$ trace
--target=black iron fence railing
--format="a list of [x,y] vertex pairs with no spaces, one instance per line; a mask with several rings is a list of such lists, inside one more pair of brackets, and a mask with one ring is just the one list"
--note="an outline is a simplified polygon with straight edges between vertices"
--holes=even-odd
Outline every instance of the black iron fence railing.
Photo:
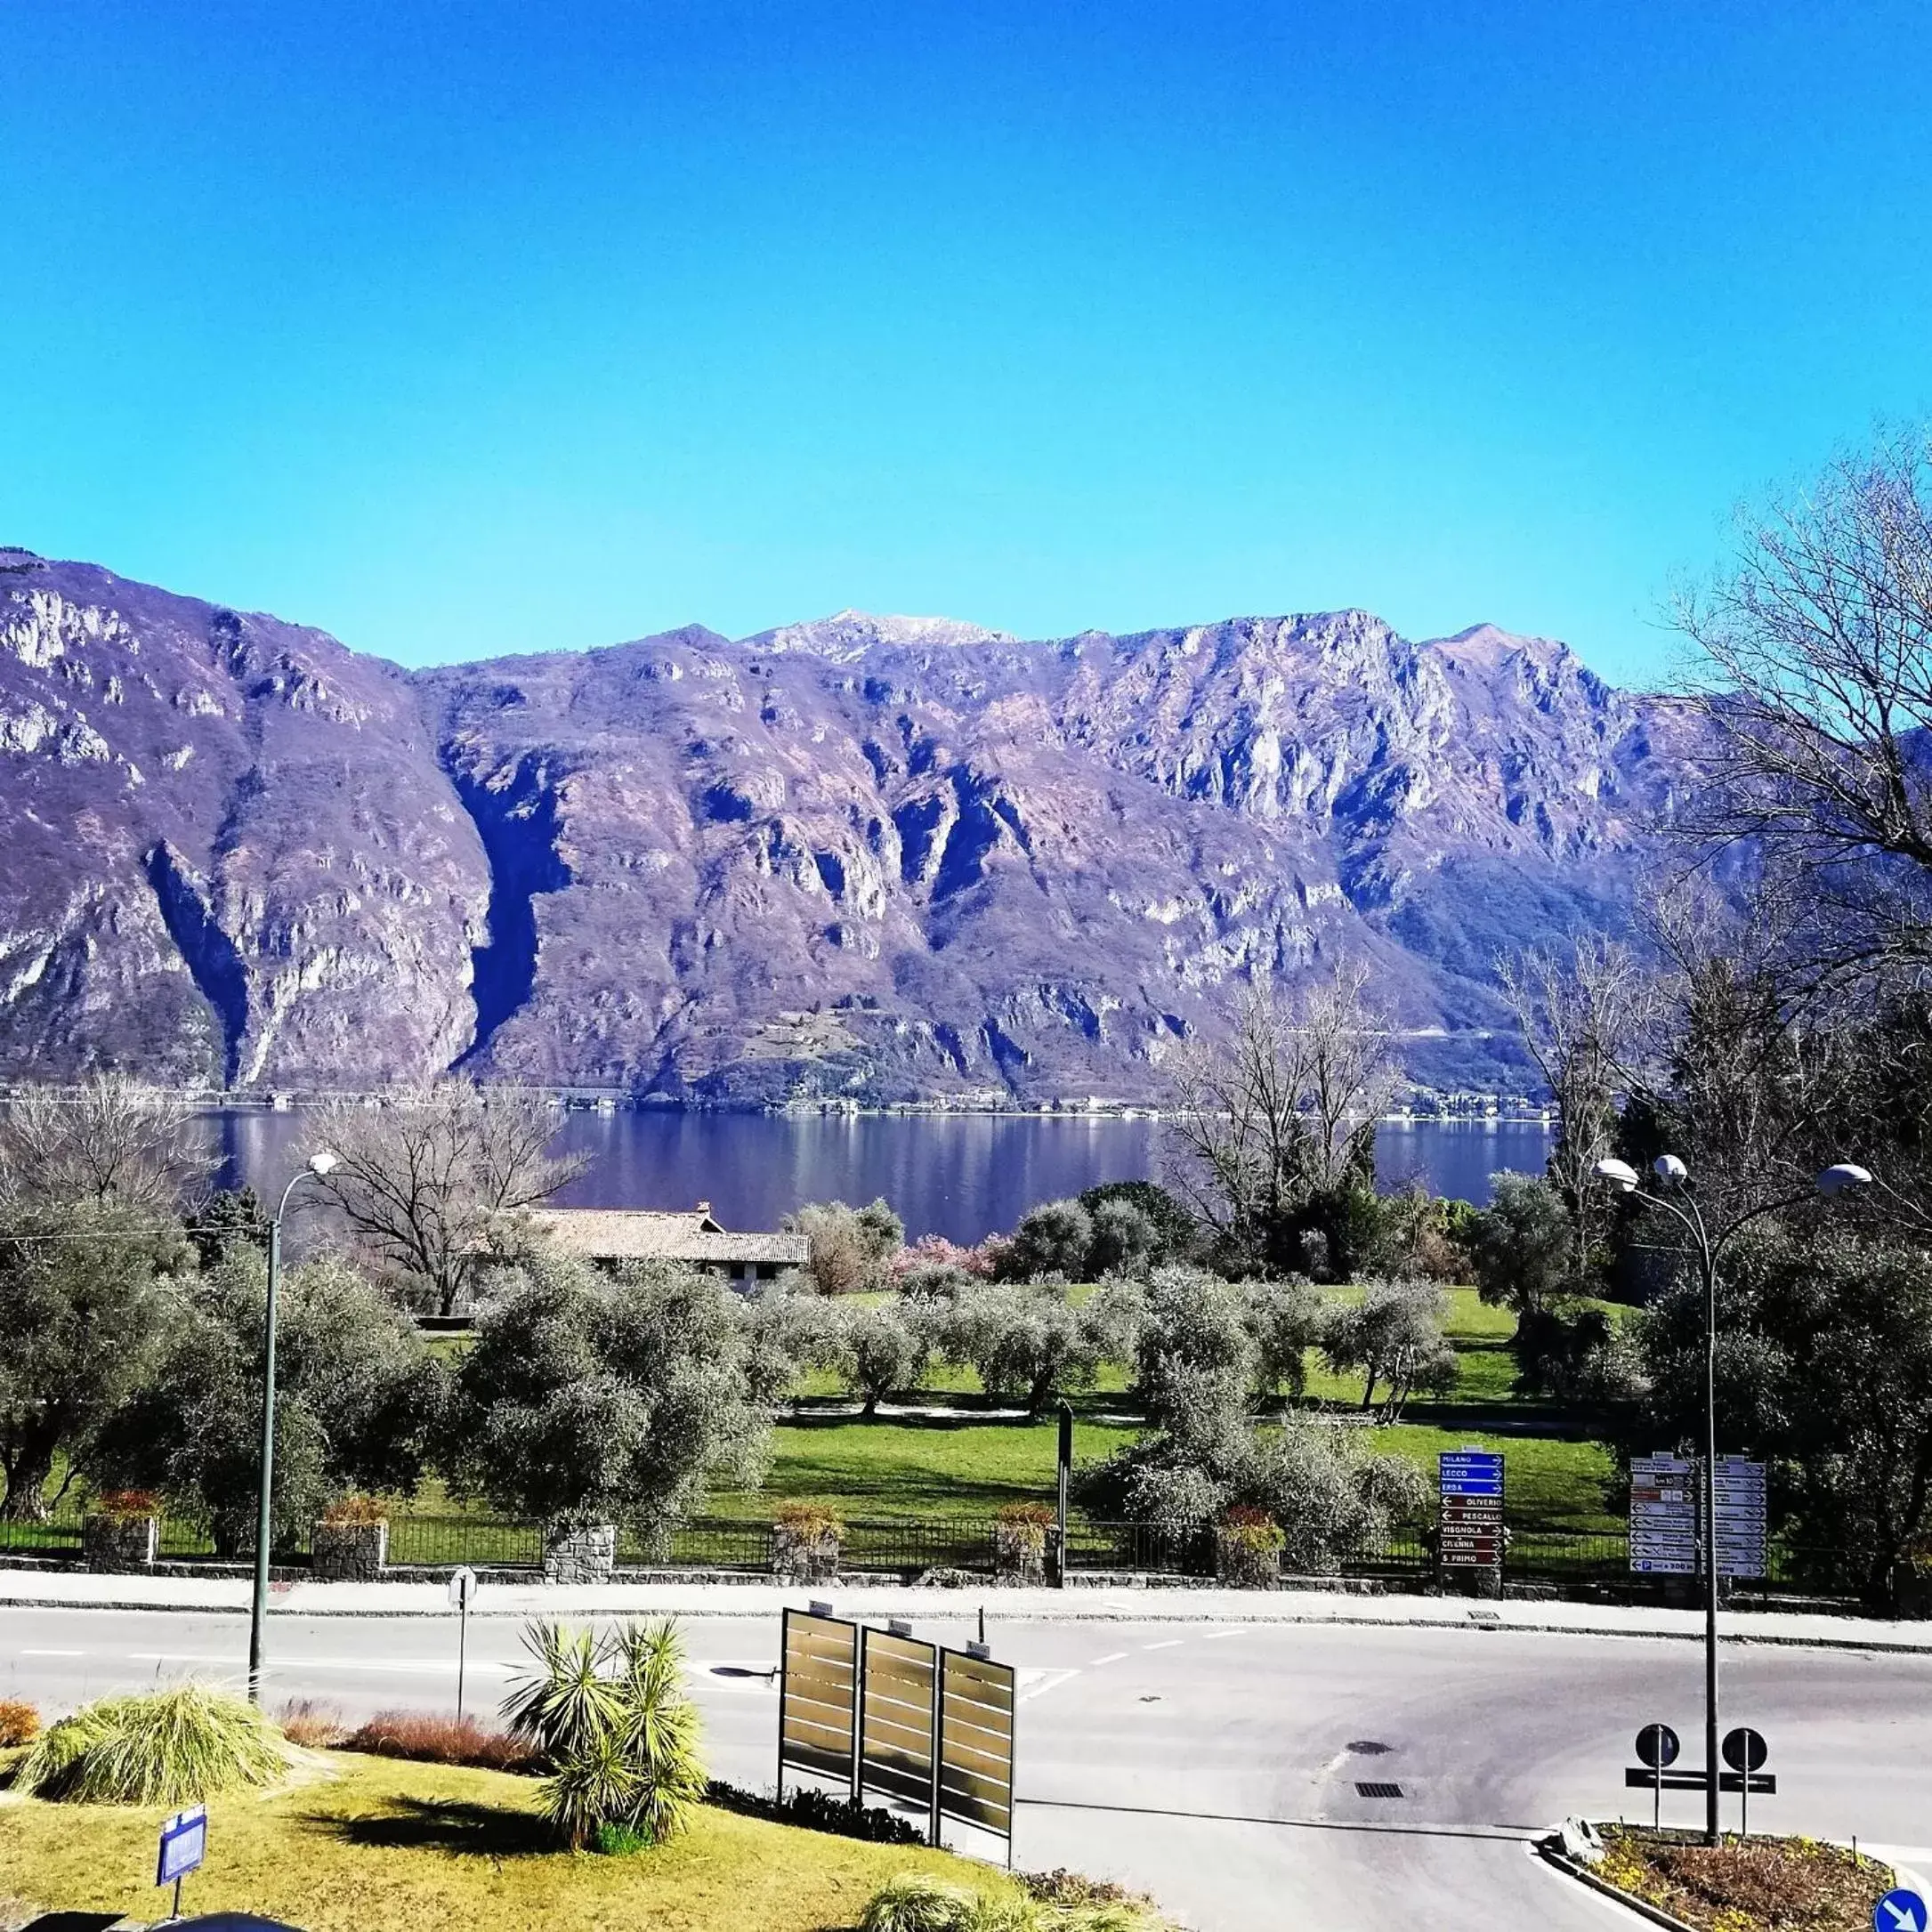
[[[984,1516],[855,1519],[843,1528],[841,1568],[915,1576],[935,1568],[988,1572],[998,1565],[995,1521]],[[399,1568],[539,1568],[545,1549],[540,1524],[482,1515],[447,1512],[440,1515],[397,1514],[388,1526],[388,1564]],[[1632,1575],[1626,1537],[1620,1532],[1580,1532],[1512,1525],[1504,1562],[1505,1582],[1549,1585],[1570,1592],[1610,1587],[1661,1592],[1674,1586],[1662,1580]],[[1211,1577],[1217,1568],[1216,1540],[1211,1529],[1179,1536],[1146,1523],[1096,1521],[1076,1516],[1069,1524],[1068,1564],[1072,1572]],[[766,1519],[712,1517],[691,1520],[649,1537],[624,1530],[618,1543],[618,1565],[772,1573],[775,1535]],[[1434,1574],[1434,1555],[1427,1532],[1404,1527],[1342,1554],[1338,1564],[1300,1562],[1290,1546],[1283,1566],[1419,1586]],[[1745,1592],[1798,1594],[1848,1599],[1859,1595],[1859,1583],[1832,1552],[1793,1549],[1774,1539],[1767,1577],[1739,1584]],[[0,1555],[73,1561],[82,1555],[81,1515],[68,1504],[47,1522],[0,1521]],[[209,1561],[218,1554],[206,1526],[170,1516],[160,1523],[157,1555],[161,1561]],[[307,1534],[277,1553],[278,1561],[300,1565],[311,1557]]]

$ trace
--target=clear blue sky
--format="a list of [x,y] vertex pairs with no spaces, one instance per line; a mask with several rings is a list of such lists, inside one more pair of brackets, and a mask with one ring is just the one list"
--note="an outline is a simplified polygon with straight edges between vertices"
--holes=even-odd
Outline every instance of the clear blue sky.
[[1315,4],[658,4],[0,0],[0,539],[311,623],[408,662],[615,640],[696,618],[733,634],[844,606],[955,614],[1034,636],[1356,603],[1420,635],[1484,619],[1564,637],[1617,679],[1658,675],[1671,651],[1653,614],[1672,570],[1713,559],[1734,498],[1807,470],[1875,421],[1932,414],[1932,31],[1920,3]]

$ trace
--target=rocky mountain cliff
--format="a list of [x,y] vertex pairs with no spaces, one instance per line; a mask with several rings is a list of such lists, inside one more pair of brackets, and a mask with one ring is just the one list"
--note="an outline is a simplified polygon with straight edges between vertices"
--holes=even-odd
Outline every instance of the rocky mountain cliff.
[[1490,973],[1497,953],[1585,925],[1621,926],[1654,828],[1698,764],[1669,708],[1605,687],[1563,644],[1483,628],[1415,643],[1360,610],[1031,643],[959,622],[844,613],[733,643],[697,626],[614,647],[410,673],[352,652],[322,633],[164,593],[86,566],[0,550],[0,1071],[53,1077],[105,1063],[229,1087],[366,1086],[458,1064],[480,1075],[684,1097],[1153,1095],[1173,1043],[1215,1019],[1244,974],[1290,974],[1338,950],[1372,957],[1418,1079],[1449,1085],[1508,1078]]

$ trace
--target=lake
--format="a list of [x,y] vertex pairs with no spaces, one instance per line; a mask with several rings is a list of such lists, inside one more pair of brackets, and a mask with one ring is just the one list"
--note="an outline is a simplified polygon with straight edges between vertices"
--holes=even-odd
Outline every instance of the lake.
[[[883,1194],[904,1218],[911,1238],[932,1232],[965,1244],[1010,1227],[1029,1207],[1110,1180],[1161,1176],[1167,1128],[1159,1120],[1086,1116],[790,1116],[655,1110],[612,1114],[570,1113],[559,1146],[592,1156],[591,1168],[559,1198],[562,1205],[687,1209],[704,1200],[728,1229],[766,1229],[803,1202],[839,1197],[857,1205]],[[1383,1123],[1377,1133],[1378,1172],[1386,1189],[1419,1176],[1435,1192],[1485,1203],[1493,1171],[1541,1171],[1551,1130],[1539,1122],[1454,1120]],[[301,1113],[239,1111],[208,1117],[223,1157],[223,1184],[250,1184],[264,1195],[279,1188],[313,1140]]]

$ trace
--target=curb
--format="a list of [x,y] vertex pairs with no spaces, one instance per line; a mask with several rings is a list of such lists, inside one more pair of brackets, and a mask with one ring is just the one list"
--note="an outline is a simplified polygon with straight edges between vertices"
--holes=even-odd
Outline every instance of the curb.
[[[1429,1614],[1401,1619],[1355,1615],[1264,1613],[1236,1608],[1191,1612],[1146,1600],[1118,1604],[1018,1607],[999,1602],[1000,1591],[936,1590],[918,1592],[916,1605],[923,1614],[966,1616],[982,1603],[1011,1621],[1088,1623],[1208,1622],[1259,1628],[1339,1627],[1394,1630],[1455,1630],[1480,1634],[1532,1635],[1702,1644],[1702,1632],[1528,1621],[1493,1621]],[[699,1618],[770,1618],[779,1614],[777,1604],[746,1605],[736,1588],[719,1587],[719,1602],[671,1606],[650,1604],[574,1606],[570,1603],[472,1608],[471,1617],[524,1619],[548,1607],[554,1615],[593,1617],[655,1613]],[[1843,1636],[1728,1631],[1721,1638],[1725,1649],[1749,1646],[1844,1651],[1919,1656],[1932,1655],[1932,1632],[1923,1643],[1858,1634],[1850,1629]],[[247,1617],[249,1605],[112,1598],[75,1599],[0,1593],[0,1608]],[[271,1617],[385,1619],[455,1617],[457,1613],[440,1605],[408,1607],[270,1603]]]
[[1536,1840],[1536,1850],[1548,1863],[1650,1921],[1672,1932],[1698,1932],[1686,1922],[1608,1882],[1562,1852],[1549,1839]]

